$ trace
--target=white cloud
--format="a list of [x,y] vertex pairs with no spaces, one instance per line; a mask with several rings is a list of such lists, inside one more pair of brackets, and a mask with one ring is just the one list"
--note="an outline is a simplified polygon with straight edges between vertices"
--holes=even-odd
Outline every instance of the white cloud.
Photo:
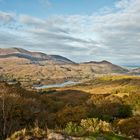
[[117,2],[115,6],[117,7],[115,8],[125,9],[130,6],[128,5],[131,3],[130,0],[119,0],[121,1]]
[[17,16],[13,13],[8,13],[0,11],[0,22],[4,22],[7,23],[11,22],[15,20],[15,16]]
[[37,26],[41,27],[39,26],[44,26],[45,25],[45,21],[37,18],[26,15],[20,15],[18,20],[20,23],[30,25]]

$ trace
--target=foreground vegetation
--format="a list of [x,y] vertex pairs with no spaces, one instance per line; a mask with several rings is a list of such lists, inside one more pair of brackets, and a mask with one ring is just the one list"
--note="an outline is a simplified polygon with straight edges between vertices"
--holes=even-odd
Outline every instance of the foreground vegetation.
[[81,139],[87,138],[91,139],[95,139],[99,137],[109,140],[133,139],[134,138],[140,139],[140,78],[131,76],[102,76],[104,77],[95,78],[87,82],[80,84],[76,86],[54,89],[44,90],[38,92],[32,91],[28,91],[22,88],[19,83],[15,85],[9,85],[3,82],[0,83],[0,119],[0,138],[5,139],[12,140],[22,138],[29,136],[38,139],[48,137],[49,131],[52,131],[56,133],[60,133],[65,136],[78,137]]

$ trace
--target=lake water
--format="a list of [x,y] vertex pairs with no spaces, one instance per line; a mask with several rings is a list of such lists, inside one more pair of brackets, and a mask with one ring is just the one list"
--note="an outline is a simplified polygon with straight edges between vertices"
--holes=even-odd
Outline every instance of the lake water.
[[33,88],[37,89],[41,89],[52,88],[62,87],[74,85],[79,83],[80,82],[68,81],[60,84],[54,84],[46,85],[36,86]]
[[121,66],[128,69],[130,69],[128,70],[140,68],[140,66]]

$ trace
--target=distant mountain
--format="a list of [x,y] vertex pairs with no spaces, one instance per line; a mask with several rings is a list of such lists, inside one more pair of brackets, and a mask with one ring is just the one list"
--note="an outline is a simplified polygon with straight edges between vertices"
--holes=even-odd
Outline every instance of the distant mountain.
[[100,62],[95,61],[83,62],[86,64],[113,64],[105,60],[102,61],[98,61]]
[[31,52],[21,48],[11,48],[1,49],[0,47],[0,58],[4,58],[13,57],[23,58],[27,59],[31,61],[49,61],[53,63],[62,64],[73,64],[75,63],[70,60],[62,56],[56,55],[48,55],[44,53],[38,52]]
[[130,74],[139,75],[140,75],[140,68],[135,68],[137,69],[130,69],[129,72]]
[[100,69],[96,70],[101,72],[99,73],[124,73],[128,72],[128,69],[123,68],[117,65],[113,64],[112,63],[105,60],[101,61],[98,61],[100,62],[94,61],[86,62],[82,63],[88,65],[95,67],[94,69],[96,69],[96,67],[101,69],[99,70]]

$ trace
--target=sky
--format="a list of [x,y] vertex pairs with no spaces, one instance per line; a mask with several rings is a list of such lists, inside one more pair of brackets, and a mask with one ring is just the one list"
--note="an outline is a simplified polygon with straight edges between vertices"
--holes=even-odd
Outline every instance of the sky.
[[140,65],[140,0],[0,0],[0,48],[7,48],[16,47],[26,49],[32,51],[40,51],[49,54],[55,54],[64,56],[72,60],[77,62],[92,61],[97,61],[106,60],[116,64],[123,65]]

